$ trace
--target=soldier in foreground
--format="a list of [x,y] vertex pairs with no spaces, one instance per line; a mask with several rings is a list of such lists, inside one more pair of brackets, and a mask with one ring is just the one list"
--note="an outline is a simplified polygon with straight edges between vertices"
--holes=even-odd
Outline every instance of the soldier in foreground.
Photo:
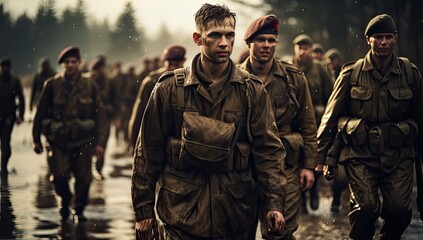
[[[370,49],[366,56],[354,63],[346,64],[336,82],[318,131],[319,149],[319,157],[321,161],[331,158],[339,161],[344,166],[351,193],[349,218],[350,222],[350,238],[363,240],[372,239],[375,232],[375,222],[379,216],[385,221],[380,233],[382,239],[401,239],[402,235],[410,223],[412,215],[411,205],[413,182],[413,169],[414,161],[420,161],[416,156],[416,151],[422,151],[421,132],[423,125],[423,117],[422,78],[417,68],[405,58],[397,57],[393,51],[398,39],[396,24],[389,15],[383,14],[375,17],[368,23],[364,34]],[[331,167],[336,167],[336,161],[332,161]],[[335,150],[330,146],[339,146]],[[383,201],[380,201],[379,190]]]
[[[284,210],[284,214],[286,221],[286,227],[281,239],[294,239],[293,234],[298,227],[298,222],[299,218],[301,190],[309,189],[312,185],[314,180],[314,169],[316,165],[317,146],[316,131],[316,123],[310,94],[304,74],[299,68],[291,64],[277,60],[274,55],[278,41],[278,18],[274,15],[267,15],[254,20],[249,26],[244,37],[249,49],[249,56],[239,67],[259,77],[263,82],[269,95],[278,130],[279,135],[287,152],[284,165],[287,176],[286,194],[286,201]],[[266,222],[264,218],[261,222],[263,239],[267,239]]]
[[[64,71],[47,81],[42,91],[33,124],[33,150],[38,154],[43,152],[43,146],[41,142],[41,133],[45,135],[52,151],[53,164],[52,168],[55,191],[61,198],[60,219],[65,222],[70,214],[70,205],[73,198],[73,222],[85,221],[84,210],[88,202],[88,197],[92,176],[92,158],[94,151],[98,158],[103,156],[106,143],[106,137],[107,127],[104,112],[100,100],[100,96],[96,84],[90,79],[82,76],[79,68],[81,57],[79,48],[72,46],[63,50],[58,57],[58,63],[64,65]],[[70,192],[69,181],[72,174],[75,179],[75,196]]]
[[269,99],[263,84],[255,77],[236,67],[230,58],[235,38],[236,15],[223,5],[204,4],[195,14],[196,30],[193,34],[193,40],[200,48],[200,53],[195,56],[190,66],[162,76],[152,93],[143,118],[135,152],[132,180],[132,197],[136,223],[135,228],[138,239],[149,239],[156,228],[154,207],[156,182],[161,186],[157,202],[157,212],[164,225],[165,234],[168,239],[255,239],[250,230],[256,226],[259,193],[266,203],[269,234],[280,234],[284,228],[285,222],[282,212],[284,206],[286,177],[283,167],[285,150],[279,138]]

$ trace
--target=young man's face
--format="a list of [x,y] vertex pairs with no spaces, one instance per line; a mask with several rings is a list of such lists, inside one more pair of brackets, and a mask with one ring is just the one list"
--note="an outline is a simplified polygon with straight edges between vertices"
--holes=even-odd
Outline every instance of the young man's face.
[[226,18],[223,22],[217,23],[214,19],[207,24],[206,28],[199,32],[194,33],[193,36],[194,42],[199,45],[204,59],[216,64],[226,63],[229,59],[232,52],[235,38],[235,20],[232,18]]
[[307,44],[296,44],[294,47],[294,51],[296,60],[299,62],[307,62],[311,61],[311,58],[312,46]]
[[65,73],[67,75],[71,75],[75,74],[79,71],[80,61],[75,57],[68,57],[64,60],[63,65],[64,63]]
[[259,63],[266,63],[272,60],[275,52],[276,46],[278,42],[277,36],[274,34],[260,34],[256,36],[255,36],[252,41],[248,44],[250,49],[250,55],[253,60],[258,62]]
[[376,33],[378,34],[374,34],[371,36],[366,38],[367,42],[370,46],[371,50],[373,56],[383,59],[384,58],[390,57],[396,44],[397,40],[397,35],[392,33]]

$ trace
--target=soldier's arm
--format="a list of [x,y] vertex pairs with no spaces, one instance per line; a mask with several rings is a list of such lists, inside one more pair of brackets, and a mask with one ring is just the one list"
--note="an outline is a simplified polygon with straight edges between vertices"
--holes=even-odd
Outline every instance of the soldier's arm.
[[328,102],[326,106],[324,114],[317,132],[318,146],[318,156],[317,160],[318,164],[323,164],[325,161],[327,153],[336,135],[337,131],[337,125],[338,119],[342,116],[347,116],[349,111],[350,104],[349,97],[349,77],[352,71],[348,70],[343,71],[335,82],[332,93],[329,98]]
[[30,109],[31,112],[35,104],[34,102],[36,87],[37,75],[36,73],[33,77],[33,80],[31,86],[30,105],[29,103]]
[[92,89],[93,107],[92,105],[93,112],[92,117],[96,123],[96,144],[104,149],[106,147],[107,141],[107,134],[106,134],[109,127],[106,114],[105,108],[102,101],[101,102],[100,93],[98,89],[98,85],[92,80],[88,80],[92,85]]
[[19,112],[18,117],[20,120],[21,121],[23,121],[24,117],[25,109],[25,99],[24,97],[22,84],[20,79],[18,77],[17,79],[16,78],[17,82],[16,90],[15,90],[19,101],[18,108]]
[[285,191],[286,181],[286,175],[283,168],[286,152],[279,137],[275,120],[269,98],[263,84],[258,79],[254,84],[250,84],[252,91],[251,97],[252,101],[252,107],[250,125],[251,134],[253,139],[252,145],[252,157],[257,176],[258,181],[261,188],[261,194],[264,195],[267,211],[274,210],[283,212],[286,195]]
[[[174,121],[170,101],[172,89],[170,89],[169,82],[161,82],[155,86],[147,105],[142,123],[140,132],[135,149],[131,186],[132,200],[136,223],[145,219],[154,218],[155,189],[157,180],[166,163],[166,143],[173,126]],[[173,77],[167,81],[172,81]]]
[[52,81],[47,81],[44,85],[40,95],[39,102],[37,107],[35,116],[33,122],[33,130],[32,128],[33,141],[36,145],[41,143],[40,135],[41,137],[42,127],[42,120],[48,117],[49,108],[51,107],[52,101],[52,96],[53,92],[52,85]]

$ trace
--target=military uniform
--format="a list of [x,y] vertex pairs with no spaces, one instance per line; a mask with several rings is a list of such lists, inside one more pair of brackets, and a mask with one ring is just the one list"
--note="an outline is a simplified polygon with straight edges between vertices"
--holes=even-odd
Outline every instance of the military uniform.
[[[272,78],[267,80],[265,86],[270,98],[272,107],[275,117],[279,135],[287,151],[287,155],[285,161],[285,168],[287,176],[287,182],[286,189],[287,193],[285,207],[283,213],[287,223],[284,233],[284,239],[292,235],[298,227],[298,223],[300,204],[301,188],[299,180],[299,173],[302,168],[314,170],[316,163],[317,146],[316,131],[316,123],[310,94],[306,80],[303,73],[294,65],[274,59],[271,74]],[[251,67],[249,57],[243,64],[238,67],[254,73]],[[261,226],[265,227],[263,222]],[[292,89],[289,85],[292,84]]]
[[[7,175],[8,172],[7,167],[11,154],[11,147],[10,143],[12,130],[17,118],[21,120],[24,118],[25,106],[25,101],[23,93],[22,85],[20,79],[9,71],[4,73],[3,69],[0,73],[0,132],[1,154],[1,172],[2,176]],[[8,59],[2,59],[1,64],[2,68],[6,66],[6,64],[9,69],[11,66],[11,61]],[[15,103],[18,97],[18,105]],[[18,108],[18,117],[16,114]]]
[[41,92],[45,81],[49,78],[55,75],[56,73],[51,67],[49,61],[46,59],[42,59],[40,62],[40,71],[34,75],[32,83],[31,91],[30,104],[30,110],[32,111],[33,107],[37,105],[39,98]]
[[[422,80],[420,74],[414,64],[412,68],[413,76],[405,76],[404,63],[395,56],[385,75],[380,74],[373,65],[370,52],[366,56],[359,75],[356,84],[351,84],[351,76],[354,64],[349,64],[344,67],[341,75],[335,83],[334,91],[330,99],[322,122],[318,132],[319,146],[319,155],[323,161],[339,127],[345,124],[344,128],[349,128],[349,137],[345,137],[345,145],[340,149],[339,160],[344,165],[352,193],[352,206],[349,216],[352,224],[351,236],[357,239],[367,239],[363,236],[373,236],[374,230],[374,223],[381,210],[385,225],[381,232],[389,233],[396,237],[406,229],[411,219],[411,210],[410,206],[413,180],[413,164],[416,150],[413,145],[417,130],[423,127],[423,112],[414,110],[423,108],[422,91]],[[384,201],[381,209],[377,187],[380,188]],[[348,118],[344,121],[338,121],[343,116]],[[374,173],[368,169],[375,169]]]
[[75,186],[74,207],[76,214],[82,213],[88,202],[88,196],[90,184],[92,177],[91,167],[94,148],[97,145],[105,147],[106,143],[106,134],[108,126],[105,121],[104,109],[101,105],[97,87],[93,81],[83,76],[79,73],[74,83],[66,79],[63,72],[51,79],[46,83],[41,94],[40,100],[34,120],[33,131],[33,138],[34,144],[41,144],[41,133],[45,134],[51,147],[54,161],[52,168],[54,178],[53,182],[57,193],[62,199],[62,206],[65,207],[69,204],[72,196],[68,182],[72,173],[75,178]]
[[[282,212],[285,198],[284,189],[286,178],[282,167],[285,151],[278,135],[268,97],[261,82],[252,76],[247,86],[245,78],[248,74],[236,68],[231,60],[221,82],[222,89],[220,94],[216,94],[205,74],[200,69],[199,54],[193,60],[191,66],[186,68],[184,85],[177,85],[173,74],[163,76],[153,91],[144,115],[136,147],[132,180],[132,195],[136,222],[154,217],[155,187],[157,179],[161,187],[157,203],[157,211],[160,218],[164,223],[168,233],[173,233],[172,239],[191,239],[208,238],[231,239],[247,239],[249,231],[254,227],[257,215],[258,185],[262,188],[267,209]],[[239,129],[239,136],[233,151],[229,156],[224,155],[221,168],[216,168],[214,164],[202,161],[197,167],[193,167],[195,162],[189,163],[189,158],[183,159],[184,152],[191,143],[185,140],[190,134],[186,116],[208,115],[208,121],[219,122],[219,126],[207,124],[200,128],[205,131],[196,134],[204,134],[204,140],[218,142],[223,139],[209,132],[221,132],[226,130],[218,127],[235,124]],[[216,160],[214,154],[200,149],[206,149],[206,145],[200,145],[197,149],[202,152],[195,151],[190,153],[197,155],[206,155],[205,159]],[[184,106],[182,110],[179,106],[180,96],[183,96]],[[250,108],[249,113],[242,114],[244,107]],[[251,101],[247,101],[247,95],[251,97]],[[246,107],[247,102],[251,103],[250,107]]]

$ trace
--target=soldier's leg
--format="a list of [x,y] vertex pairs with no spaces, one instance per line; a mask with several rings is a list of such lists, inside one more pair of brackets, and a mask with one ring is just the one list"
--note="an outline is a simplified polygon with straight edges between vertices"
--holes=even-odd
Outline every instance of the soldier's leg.
[[313,210],[317,210],[319,207],[319,179],[322,174],[318,172],[316,172],[315,175],[315,180],[312,186],[309,191],[310,193],[310,206]]
[[293,235],[298,228],[301,200],[301,190],[299,174],[300,170],[299,164],[294,166],[286,166],[287,183],[286,188],[286,200],[283,214],[286,221],[286,226],[282,236],[282,240],[292,240],[296,238]]
[[380,186],[383,199],[383,204],[381,216],[385,221],[383,228],[381,230],[382,239],[401,239],[402,235],[410,223],[411,222],[412,214],[411,206],[413,182],[413,166],[414,160],[412,159],[401,160],[397,168],[391,173],[383,177],[380,182]]
[[13,118],[9,117],[10,118],[4,118],[0,120],[0,132],[1,156],[1,173],[6,176],[8,172],[7,167],[11,154],[11,144],[10,146],[11,137],[12,129],[13,131],[14,122]]
[[69,206],[72,198],[72,194],[69,187],[70,172],[70,159],[68,153],[60,150],[54,147],[51,147],[51,154],[52,152],[51,161],[53,162],[52,166],[53,182],[55,191],[61,198],[60,208],[61,220],[64,221],[69,217]]
[[[101,180],[105,178],[104,177],[102,171],[102,170],[104,166],[105,160],[105,156],[104,156],[101,158],[96,157],[95,167],[96,171],[94,172],[94,176],[97,180]],[[107,130],[106,134],[105,132],[106,138],[108,141],[110,134],[110,126]],[[106,144],[107,146],[107,141]],[[105,150],[106,152],[106,149]]]
[[350,211],[348,215],[351,227],[350,230],[350,238],[358,240],[372,240],[375,232],[375,222],[379,215],[380,207],[378,192],[378,172],[359,161],[355,160],[349,160],[344,163],[346,175],[348,180],[351,193],[350,200]]
[[339,211],[339,207],[341,200],[342,192],[347,189],[348,185],[348,182],[346,178],[345,173],[344,166],[342,165],[338,165],[338,172],[336,177],[335,177],[331,186],[333,197],[331,205],[331,212],[338,213]]
[[83,214],[84,209],[88,202],[89,192],[90,187],[92,179],[92,164],[93,148],[89,145],[72,150],[72,155],[71,155],[73,159],[72,164],[72,169],[75,179],[75,193],[74,210],[75,214],[79,219],[77,220],[81,221],[86,220]]

